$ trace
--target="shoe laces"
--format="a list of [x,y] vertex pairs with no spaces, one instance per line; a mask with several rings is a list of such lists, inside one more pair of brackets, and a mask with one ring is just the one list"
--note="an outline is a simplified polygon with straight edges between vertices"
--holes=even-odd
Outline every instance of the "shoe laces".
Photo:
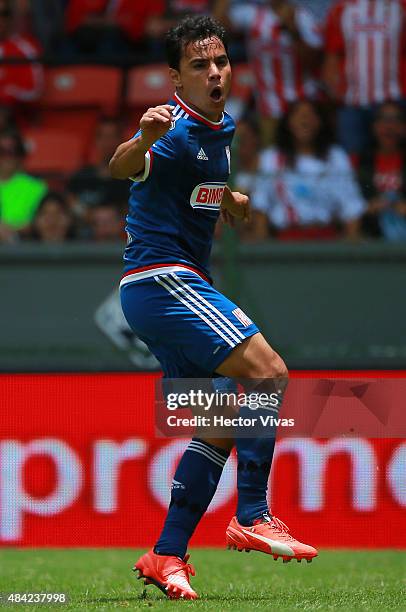
[[289,529],[287,525],[280,519],[273,515],[271,517],[268,513],[264,513],[261,519],[254,523],[254,525],[257,524],[265,525],[278,534],[279,538],[286,540],[292,540],[293,538],[289,533]]
[[184,570],[186,571],[188,575],[190,574],[193,576],[195,576],[195,571],[194,566],[190,563],[188,563],[190,556],[189,554],[186,554],[183,562],[184,566]]
[[192,564],[187,562],[189,561],[190,555],[186,554],[184,559],[183,560],[179,558],[178,559],[177,567],[171,570],[170,575],[171,573],[171,576],[179,573],[184,572],[187,579],[189,582],[189,574],[193,576],[195,576],[195,570]]

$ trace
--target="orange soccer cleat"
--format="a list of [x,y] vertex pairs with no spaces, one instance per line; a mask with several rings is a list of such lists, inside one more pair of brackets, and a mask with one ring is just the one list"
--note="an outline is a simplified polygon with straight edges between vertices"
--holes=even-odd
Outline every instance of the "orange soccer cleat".
[[317,550],[309,545],[303,544],[291,536],[287,526],[279,519],[274,516],[263,514],[262,518],[256,521],[253,526],[244,526],[240,525],[236,517],[233,517],[226,531],[226,540],[228,548],[236,549],[240,551],[244,550],[247,552],[253,550],[273,555],[275,561],[281,556],[285,564],[295,558],[299,563],[302,559],[306,559],[310,563],[318,554]]
[[151,550],[142,556],[134,566],[133,571],[139,571],[138,579],[144,578],[144,584],[155,584],[169,599],[198,599],[197,593],[191,588],[189,574],[194,576],[195,572],[193,566],[188,563],[189,554],[182,561],[179,557],[160,555],[156,554]]

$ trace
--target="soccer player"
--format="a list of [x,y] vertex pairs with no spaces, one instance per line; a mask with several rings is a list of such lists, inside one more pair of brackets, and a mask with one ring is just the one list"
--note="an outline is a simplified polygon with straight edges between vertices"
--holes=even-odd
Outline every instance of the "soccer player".
[[[160,361],[165,378],[208,378],[214,376],[272,381],[286,378],[287,370],[283,360],[268,344],[254,323],[233,303],[214,288],[210,279],[209,262],[213,231],[220,212],[225,220],[249,218],[250,201],[245,195],[230,191],[226,184],[230,173],[230,147],[235,127],[232,118],[223,109],[230,89],[231,75],[224,28],[209,17],[199,16],[184,19],[167,34],[166,42],[169,70],[176,92],[170,102],[147,110],[140,121],[140,129],[134,137],[118,147],[110,163],[112,177],[133,179],[127,221],[128,243],[125,253],[125,272],[121,282],[122,307],[129,324]],[[197,595],[190,585],[190,574],[195,575],[186,553],[188,542],[213,497],[234,440],[193,438],[181,459],[174,475],[169,509],[162,532],[153,549],[139,559],[134,566],[147,583],[153,583],[171,598],[197,599]],[[286,526],[269,512],[266,494],[274,447],[274,438],[235,439],[238,461],[238,507],[226,531],[226,542],[233,548],[261,551],[285,559],[310,559],[318,554],[314,548],[300,543],[289,534]]]

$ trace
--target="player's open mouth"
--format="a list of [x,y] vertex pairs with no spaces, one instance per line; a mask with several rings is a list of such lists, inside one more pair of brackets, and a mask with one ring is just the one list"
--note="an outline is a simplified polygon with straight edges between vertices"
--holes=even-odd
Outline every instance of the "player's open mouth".
[[220,86],[215,86],[210,93],[210,97],[213,101],[217,102],[221,99],[222,95],[222,90]]

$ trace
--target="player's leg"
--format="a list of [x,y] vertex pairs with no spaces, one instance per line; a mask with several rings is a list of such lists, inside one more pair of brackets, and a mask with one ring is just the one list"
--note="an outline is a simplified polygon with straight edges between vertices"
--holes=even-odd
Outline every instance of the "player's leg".
[[162,555],[173,555],[183,558],[186,553],[188,543],[203,515],[206,511],[214,495],[224,467],[229,455],[229,451],[218,446],[213,445],[201,438],[193,438],[184,452],[176,469],[172,482],[170,504],[162,531],[154,547],[155,553]]
[[[238,465],[237,483],[238,493],[238,502],[236,516],[232,520],[227,530],[227,544],[237,549],[258,550],[273,555],[275,559],[280,556],[286,561],[295,558],[299,560],[303,558],[310,560],[318,554],[314,548],[301,543],[290,535],[285,524],[269,513],[267,498],[267,489],[274,451],[275,436],[264,435],[253,438],[237,437],[236,442]],[[267,393],[279,393],[281,403],[287,381],[288,371],[282,358],[271,347],[259,333],[247,339],[232,351],[223,363],[218,366],[217,372],[224,376],[240,379],[250,379],[256,392]]]
[[[193,438],[183,454],[177,467],[172,482],[170,503],[163,527],[158,539],[152,550],[141,557],[134,566],[140,573],[140,577],[144,576],[166,593],[169,597],[194,599],[198,596],[191,588],[189,584],[189,572],[194,576],[194,571],[187,562],[189,555],[186,554],[188,543],[214,495],[224,467],[229,455],[229,451],[213,445],[202,439]],[[171,573],[169,581],[164,578]]]
[[[194,575],[194,570],[187,570],[191,567],[187,562],[189,555],[186,554],[189,541],[203,515],[206,511],[216,491],[224,467],[230,451],[200,438],[193,438],[183,454],[178,464],[172,480],[170,503],[161,533],[152,550],[141,557],[134,566],[140,573],[140,577],[145,576],[170,596],[176,598],[180,596],[192,599],[197,597],[196,593],[190,588],[188,571]],[[170,580],[165,582],[164,578],[169,572],[173,572]],[[161,587],[165,583],[165,590]]]
[[[217,440],[208,441],[194,438],[185,451],[178,465],[173,478],[170,503],[163,529],[154,548],[139,559],[135,567],[145,579],[168,592],[169,596],[194,598],[196,594],[188,587],[189,575],[186,553],[188,542],[213,497],[229,454],[229,443],[216,445]],[[216,331],[199,318],[200,308],[195,306],[195,301],[184,298],[179,300],[171,293],[174,281],[165,274],[156,278],[136,282],[123,287],[121,293],[123,311],[131,327],[148,345],[160,361],[164,371],[171,378],[198,376],[208,376],[207,365],[199,368],[182,355],[190,353],[191,347],[199,347],[200,362],[210,358],[212,351],[210,334],[217,335]],[[192,281],[199,283],[200,278],[190,274]]]

